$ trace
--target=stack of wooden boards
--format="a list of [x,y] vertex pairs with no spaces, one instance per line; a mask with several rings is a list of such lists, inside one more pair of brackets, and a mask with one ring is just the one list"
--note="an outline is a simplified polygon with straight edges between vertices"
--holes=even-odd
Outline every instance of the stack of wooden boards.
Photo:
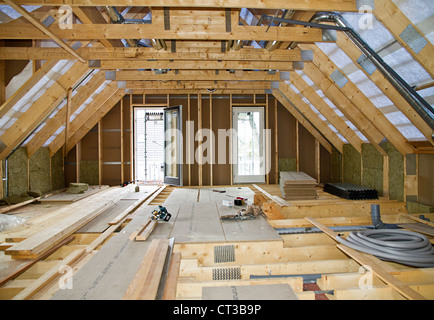
[[316,189],[317,183],[316,179],[313,178],[303,172],[297,172],[293,171],[291,172],[280,172],[280,187],[282,194],[283,198],[287,200],[308,200],[317,199],[318,197]]

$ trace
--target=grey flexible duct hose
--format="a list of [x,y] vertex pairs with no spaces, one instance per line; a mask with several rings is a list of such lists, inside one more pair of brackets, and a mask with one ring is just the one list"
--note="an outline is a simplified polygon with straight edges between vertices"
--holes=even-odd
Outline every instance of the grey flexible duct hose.
[[379,230],[365,230],[357,232],[351,232],[346,240],[337,235],[336,239],[337,241],[355,250],[374,255],[383,260],[391,261],[410,266],[417,267],[434,267],[434,249],[428,238],[421,234],[415,232],[404,230],[399,230],[381,229]]

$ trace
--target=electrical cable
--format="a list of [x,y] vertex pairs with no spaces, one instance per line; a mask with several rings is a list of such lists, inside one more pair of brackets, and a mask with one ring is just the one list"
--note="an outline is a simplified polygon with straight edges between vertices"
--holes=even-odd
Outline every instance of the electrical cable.
[[366,230],[350,233],[346,240],[337,235],[336,239],[337,241],[353,249],[366,253],[371,254],[383,260],[395,262],[406,265],[416,267],[434,267],[434,249],[429,239],[425,236],[415,232],[404,230],[379,229],[377,230]]

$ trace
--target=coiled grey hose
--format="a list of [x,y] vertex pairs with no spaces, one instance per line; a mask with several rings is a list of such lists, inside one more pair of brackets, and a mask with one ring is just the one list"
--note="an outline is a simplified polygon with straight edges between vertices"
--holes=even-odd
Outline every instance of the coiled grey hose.
[[415,232],[403,230],[378,229],[380,230],[365,230],[357,232],[351,232],[346,240],[337,235],[336,240],[353,249],[366,253],[371,254],[383,260],[391,261],[410,266],[417,267],[434,267],[434,249],[431,243],[427,237],[421,234]]

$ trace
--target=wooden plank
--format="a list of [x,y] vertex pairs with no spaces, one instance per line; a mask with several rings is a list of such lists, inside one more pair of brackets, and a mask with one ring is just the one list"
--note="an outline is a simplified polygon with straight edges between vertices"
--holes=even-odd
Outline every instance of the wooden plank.
[[120,190],[116,187],[113,187],[72,205],[65,209],[70,214],[66,214],[66,217],[54,226],[45,229],[44,232],[40,232],[30,237],[6,250],[5,253],[19,258],[33,258],[39,256],[64,239],[80,228],[85,224],[103,212],[113,204],[123,197],[123,195],[131,191],[131,188],[127,187]]
[[132,213],[139,207],[143,205],[148,205],[154,199],[164,190],[166,186],[163,186],[159,188],[155,186],[155,189],[151,190],[145,198],[141,199],[140,199],[135,202],[129,207],[108,223],[110,225],[116,225],[128,215]]
[[277,196],[273,195],[272,195],[266,191],[255,184],[253,184],[253,188],[254,187],[263,194],[271,200],[280,206],[284,207],[289,206],[288,202],[287,202],[283,199]]
[[163,296],[163,300],[175,300],[176,296],[177,285],[179,273],[180,271],[181,257],[181,253],[179,252],[174,252],[172,255],[168,272],[168,274],[165,285]]
[[53,267],[41,277],[39,278],[30,285],[20,292],[18,295],[14,296],[12,300],[26,300],[30,298],[39,290],[57,276],[59,275],[59,271],[63,266],[67,266],[71,264],[78,259],[85,253],[85,249],[77,249],[65,258],[60,261]]
[[415,221],[419,223],[425,224],[429,226],[434,227],[434,223],[429,221],[424,220],[412,215],[405,213],[399,213],[399,215],[403,217],[408,218]]
[[164,266],[166,260],[167,252],[169,248],[169,241],[164,239],[153,239],[145,256],[133,280],[127,290],[123,298],[125,300],[155,300],[157,293]]
[[339,244],[338,243],[337,247],[344,252],[350,256],[362,265],[368,265],[372,268],[372,272],[382,280],[406,298],[410,300],[427,300],[426,298],[404,283],[399,280],[384,269],[382,265],[379,264],[375,257],[371,256],[363,255],[355,250],[343,245]]
[[149,219],[145,225],[144,227],[140,227],[138,230],[137,234],[133,237],[131,238],[130,236],[130,240],[141,241],[145,241],[147,240],[149,236],[155,228],[158,222],[156,221],[158,220],[153,220]]
[[[355,260],[361,265],[365,265],[371,267],[373,273],[402,295],[408,299],[415,300],[426,300],[426,298],[418,293],[396,278],[391,274],[392,269],[388,268],[387,270],[385,263],[380,260],[374,256],[360,253],[353,249],[341,244],[337,244],[337,247],[342,251],[347,254]],[[306,217],[305,219],[320,229],[330,237],[335,240],[339,233],[334,232],[329,228],[312,218]]]

